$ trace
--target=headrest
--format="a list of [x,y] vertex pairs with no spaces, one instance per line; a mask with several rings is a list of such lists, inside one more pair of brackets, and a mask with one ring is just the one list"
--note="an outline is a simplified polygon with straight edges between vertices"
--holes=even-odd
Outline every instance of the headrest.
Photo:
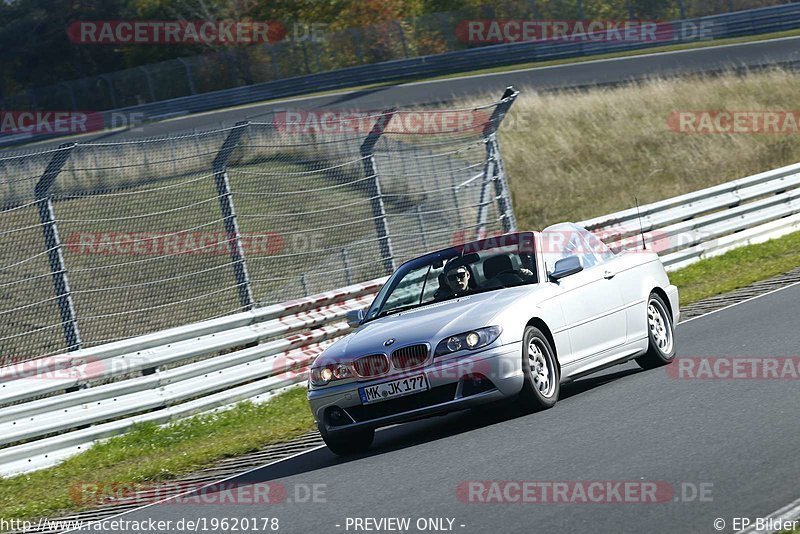
[[496,255],[498,256],[493,256],[484,261],[483,266],[484,277],[488,280],[503,272],[514,270],[513,262],[508,255]]

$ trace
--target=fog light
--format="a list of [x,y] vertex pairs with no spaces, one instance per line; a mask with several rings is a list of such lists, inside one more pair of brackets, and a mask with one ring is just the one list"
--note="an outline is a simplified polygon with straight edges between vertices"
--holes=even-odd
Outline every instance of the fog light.
[[477,346],[480,341],[480,335],[475,332],[471,332],[467,334],[466,339],[466,343],[469,348],[473,348],[473,347]]
[[457,337],[450,337],[447,342],[447,347],[451,352],[455,352],[461,349],[461,342],[459,338]]

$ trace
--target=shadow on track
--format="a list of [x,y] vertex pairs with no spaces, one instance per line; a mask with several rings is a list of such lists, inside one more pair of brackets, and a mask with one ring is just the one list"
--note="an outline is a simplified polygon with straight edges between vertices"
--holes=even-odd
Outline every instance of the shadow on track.
[[[324,447],[254,471],[238,477],[236,481],[240,483],[256,483],[298,475],[331,466],[343,464],[430,442],[513,420],[520,417],[536,417],[537,414],[523,416],[510,400],[470,410],[466,410],[442,416],[437,416],[426,419],[386,428],[378,431],[372,448],[365,453],[346,457],[336,456]],[[609,372],[578,380],[562,386],[560,401],[563,401],[614,381],[643,372],[637,368],[627,368],[619,371]]]

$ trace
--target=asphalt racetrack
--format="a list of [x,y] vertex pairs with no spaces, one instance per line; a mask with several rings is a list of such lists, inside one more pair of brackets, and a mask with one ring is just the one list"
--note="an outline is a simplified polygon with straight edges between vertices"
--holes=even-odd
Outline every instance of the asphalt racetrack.
[[[734,532],[733,517],[763,517],[797,499],[800,476],[797,431],[800,420],[800,381],[788,379],[701,380],[677,377],[674,367],[670,373],[665,368],[644,372],[631,362],[566,386],[555,409],[523,417],[510,408],[499,407],[478,418],[468,411],[381,430],[368,454],[341,460],[323,447],[240,476],[227,484],[246,485],[270,481],[286,491],[286,501],[276,504],[208,504],[166,502],[117,516],[127,521],[203,519],[210,531],[213,518],[278,518],[280,532],[314,533],[355,532],[353,518],[409,518],[413,533],[419,518],[445,518],[453,520],[451,531],[469,534],[587,532],[617,534],[625,532],[657,533]],[[763,358],[796,355],[800,340],[797,318],[800,299],[800,284],[681,324],[677,330],[679,357],[742,357]],[[565,503],[471,503],[461,490],[468,481],[641,481],[659,485],[659,502]],[[316,488],[316,498],[308,499],[308,488]],[[726,524],[718,530],[713,523],[721,518]]]
[[[772,40],[602,60],[596,60],[558,66],[532,68],[492,74],[466,75],[462,77],[387,86],[318,96],[298,97],[186,116],[145,124],[132,129],[93,133],[71,138],[64,137],[31,144],[30,148],[54,147],[64,142],[117,141],[146,137],[171,135],[232,125],[241,120],[270,121],[275,110],[380,110],[395,106],[410,106],[421,104],[449,103],[458,98],[474,96],[490,98],[499,97],[506,86],[511,85],[521,89],[547,90],[622,83],[648,77],[719,71],[727,69],[757,68],[772,64],[791,65],[800,62],[800,36]],[[268,100],[270,95],[264,93],[264,100]]]

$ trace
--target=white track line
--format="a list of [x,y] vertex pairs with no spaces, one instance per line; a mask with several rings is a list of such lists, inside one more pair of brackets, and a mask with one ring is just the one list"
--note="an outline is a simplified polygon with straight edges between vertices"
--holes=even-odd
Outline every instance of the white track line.
[[[773,523],[777,523],[782,524],[787,522],[800,520],[800,499],[797,500],[767,516],[767,519],[771,519]],[[785,529],[757,529],[755,525],[736,534],[775,534],[783,531]]]
[[702,315],[698,316],[679,322],[679,326],[717,313],[754,300],[785,290],[800,284],[800,280],[770,291],[749,298],[709,312]]

